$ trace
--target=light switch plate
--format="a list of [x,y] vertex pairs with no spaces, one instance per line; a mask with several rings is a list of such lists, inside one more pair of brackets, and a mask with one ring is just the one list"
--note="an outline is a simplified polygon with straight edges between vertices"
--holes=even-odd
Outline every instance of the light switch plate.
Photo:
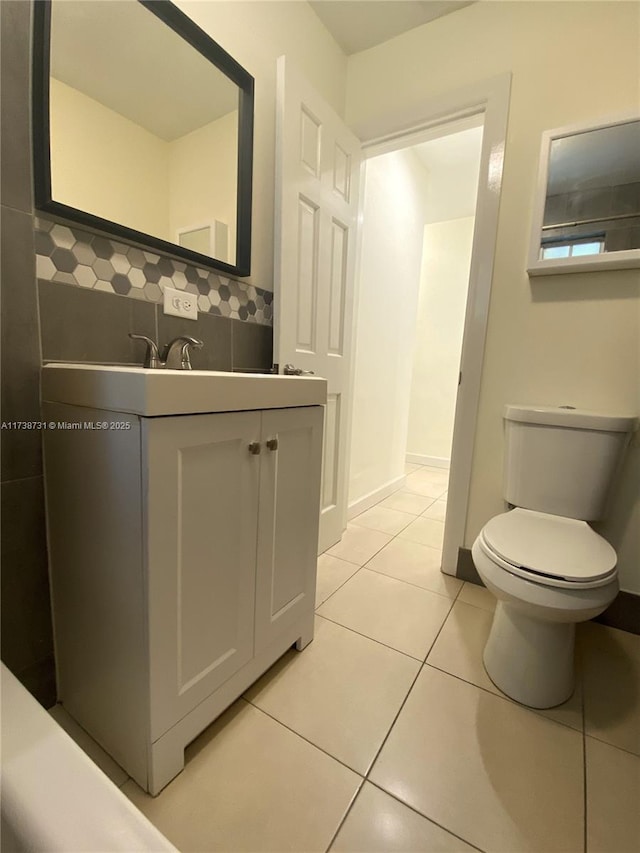
[[197,320],[197,315],[198,311],[197,304],[197,296],[194,294],[168,287],[164,287],[164,314],[176,316],[187,319]]

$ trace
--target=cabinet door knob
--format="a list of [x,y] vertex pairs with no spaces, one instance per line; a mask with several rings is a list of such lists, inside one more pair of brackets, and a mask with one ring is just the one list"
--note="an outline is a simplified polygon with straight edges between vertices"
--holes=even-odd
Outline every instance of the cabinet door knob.
[[271,438],[266,441],[266,445],[269,450],[274,451],[278,449],[278,439],[276,438]]
[[249,452],[253,455],[259,455],[261,451],[261,446],[259,442],[251,442],[248,446]]

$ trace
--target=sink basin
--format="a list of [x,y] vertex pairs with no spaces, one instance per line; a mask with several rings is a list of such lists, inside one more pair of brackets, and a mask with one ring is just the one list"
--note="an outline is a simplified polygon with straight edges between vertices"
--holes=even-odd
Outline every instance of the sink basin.
[[190,371],[145,369],[141,367],[57,363],[44,366],[42,373],[42,401],[63,403],[108,411],[129,413],[147,417],[317,405],[326,403],[327,380],[317,377],[234,373],[194,370]]

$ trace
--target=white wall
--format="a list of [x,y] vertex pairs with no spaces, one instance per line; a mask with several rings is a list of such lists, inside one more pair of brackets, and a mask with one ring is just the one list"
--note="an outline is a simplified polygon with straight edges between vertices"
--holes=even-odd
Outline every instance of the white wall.
[[155,236],[169,239],[168,178],[168,144],[136,124],[73,88],[52,78],[50,91],[51,111],[51,163],[53,198],[69,205]]
[[446,460],[450,459],[462,342],[472,245],[474,217],[466,217],[427,225],[424,229],[424,243],[416,326],[407,441],[407,454]]
[[51,82],[51,148],[53,197],[59,201],[171,242],[177,242],[177,230],[206,224],[216,220],[229,224],[230,247],[235,246],[237,181],[235,172],[237,141],[237,112],[233,112],[171,142],[166,141],[81,92],[53,78]]
[[170,143],[169,154],[169,188],[170,196],[169,223],[172,242],[177,242],[177,230],[202,226],[216,220],[226,223],[229,228],[229,243],[232,252],[230,262],[235,263],[237,177],[235,169],[228,166],[236,163],[238,113],[234,111]]
[[445,135],[436,137],[418,146],[416,152],[429,171],[429,205],[427,223],[441,222],[475,215],[484,123],[482,114],[466,120],[473,121],[474,125],[464,130],[455,130],[456,124],[440,129]]
[[[638,355],[640,282],[637,271],[560,275],[529,281],[525,269],[540,140],[543,130],[639,108],[638,52],[640,8],[634,2],[523,2],[477,3],[349,58],[346,119],[357,132],[362,123],[499,73],[512,71],[512,92],[492,291],[465,542],[469,548],[482,525],[504,507],[501,491],[503,434],[502,409],[507,401],[573,405],[604,410],[637,412],[640,402],[640,373]],[[615,504],[617,519],[605,526],[618,553],[622,589],[640,592],[640,548],[637,535],[640,500],[637,475],[639,447],[629,459]]]
[[428,182],[427,172],[411,149],[380,156],[367,160],[362,233],[362,245],[356,314],[355,376],[353,394],[353,414],[349,484],[349,505],[404,474],[415,317],[419,285]]
[[317,90],[341,116],[344,112],[347,60],[340,48],[306,2],[290,2],[250,0],[220,0],[216,2],[199,2],[195,0],[177,0],[177,5],[240,63],[255,79],[255,118],[254,141],[252,266],[252,275],[245,280],[268,290],[273,290],[273,251],[276,58],[284,53],[289,57]]

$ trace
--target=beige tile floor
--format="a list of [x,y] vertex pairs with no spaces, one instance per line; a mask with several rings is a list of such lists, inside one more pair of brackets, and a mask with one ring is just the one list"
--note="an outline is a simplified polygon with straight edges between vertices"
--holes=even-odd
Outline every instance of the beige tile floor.
[[[80,743],[175,845],[183,851],[339,851],[343,853],[442,852],[479,850],[512,853],[637,853],[640,849],[640,637],[591,623],[579,629],[578,682],[574,696],[562,707],[542,712],[525,709],[503,696],[485,675],[481,658],[496,602],[487,590],[439,573],[447,483],[446,471],[410,465],[405,487],[351,521],[341,541],[318,559],[316,638],[301,654],[291,650],[187,749],[185,770],[155,800],[147,796],[79,731]],[[72,727],[58,708],[58,719]]]

